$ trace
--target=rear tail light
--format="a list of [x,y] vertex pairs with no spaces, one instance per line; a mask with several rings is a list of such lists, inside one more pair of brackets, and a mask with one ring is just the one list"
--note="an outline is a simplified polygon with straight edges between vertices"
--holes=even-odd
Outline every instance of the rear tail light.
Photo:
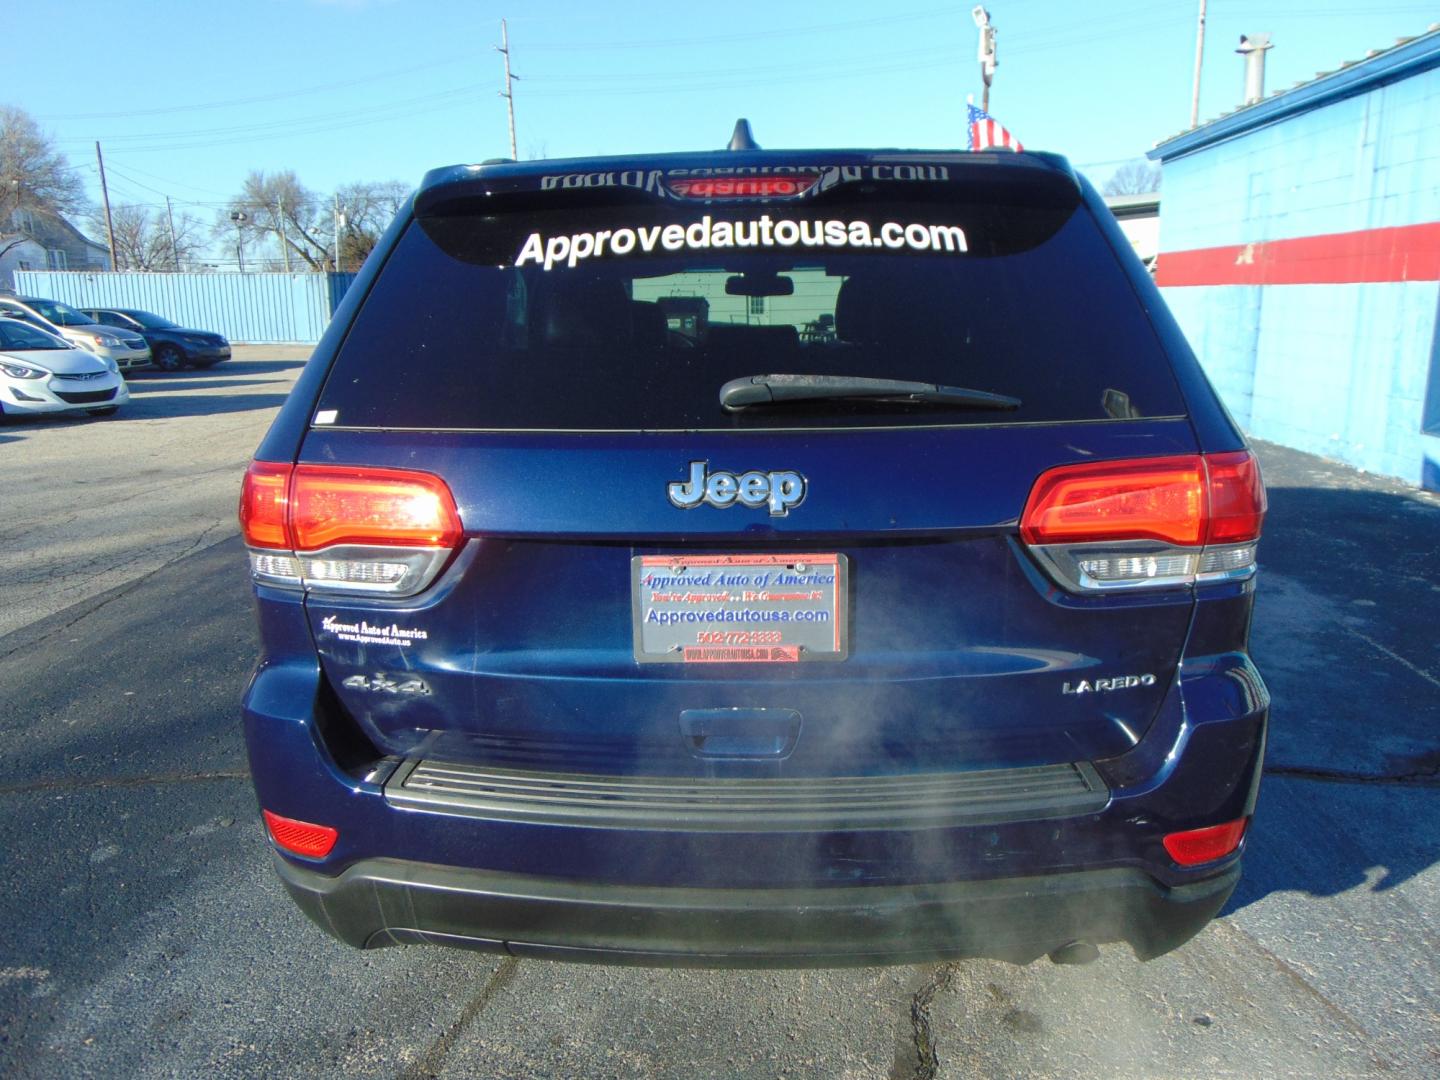
[[461,525],[453,498],[443,480],[429,473],[393,469],[253,462],[246,474],[240,502],[240,521],[250,554],[255,581],[316,591],[410,596],[422,590],[432,581],[462,539]]
[[288,531],[287,502],[289,481],[293,466],[256,461],[251,463],[244,480],[239,510],[240,524],[248,545],[254,548],[286,549],[293,546]]
[[1163,842],[1166,851],[1177,864],[1188,867],[1215,861],[1231,854],[1238,848],[1244,836],[1249,819],[1243,818],[1224,824],[1172,833],[1165,836]]
[[338,839],[338,832],[335,828],[306,822],[281,816],[268,810],[262,810],[262,815],[272,840],[285,851],[307,857],[322,858],[330,853]]
[[1078,592],[1187,586],[1200,582],[1243,579],[1254,574],[1256,545],[1267,504],[1257,462],[1247,450],[1233,453],[1108,461],[1061,466],[1043,473],[1033,487],[1020,521],[1021,537],[1062,586]]

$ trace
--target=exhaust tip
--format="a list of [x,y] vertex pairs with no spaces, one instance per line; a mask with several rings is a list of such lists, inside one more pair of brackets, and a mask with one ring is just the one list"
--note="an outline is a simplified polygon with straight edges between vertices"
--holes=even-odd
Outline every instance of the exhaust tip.
[[1082,965],[1092,963],[1098,959],[1100,954],[1097,946],[1091,943],[1075,941],[1049,952],[1049,959],[1056,965]]

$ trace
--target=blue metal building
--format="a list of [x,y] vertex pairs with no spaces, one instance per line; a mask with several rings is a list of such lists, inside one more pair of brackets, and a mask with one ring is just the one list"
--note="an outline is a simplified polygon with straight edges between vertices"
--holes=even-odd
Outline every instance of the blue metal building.
[[1164,189],[1157,282],[1235,418],[1252,435],[1440,491],[1440,80],[1440,27],[1162,142],[1149,154],[1163,163]]
[[16,271],[16,293],[62,301],[76,307],[110,307],[133,308],[154,312],[190,327],[222,333],[234,343],[316,343],[322,335],[336,307],[356,275],[352,273],[189,273]]

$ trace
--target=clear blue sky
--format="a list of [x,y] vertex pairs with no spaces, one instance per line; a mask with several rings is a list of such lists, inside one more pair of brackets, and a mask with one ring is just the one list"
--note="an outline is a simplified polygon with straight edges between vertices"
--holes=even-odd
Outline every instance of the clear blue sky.
[[[51,132],[98,196],[92,143],[103,141],[114,201],[159,202],[168,194],[207,220],[250,169],[295,169],[304,183],[323,193],[352,180],[417,180],[427,167],[508,154],[504,101],[500,97],[499,19],[509,17],[520,155],[553,157],[722,146],[736,117],[747,116],[763,146],[964,146],[964,97],[980,92],[971,4],[913,0],[789,4],[760,0],[718,3],[443,0],[67,0],[16,3],[4,16],[6,62],[0,100],[28,109]],[[1030,148],[1063,151],[1097,180],[1188,123],[1198,0],[1071,2],[1060,0],[988,0],[1000,50],[991,111]],[[1212,117],[1238,104],[1243,62],[1233,51],[1241,33],[1273,32],[1266,89],[1285,87],[1421,31],[1440,16],[1438,0],[1380,0],[1367,6],[1335,0],[1210,0],[1201,117]]]

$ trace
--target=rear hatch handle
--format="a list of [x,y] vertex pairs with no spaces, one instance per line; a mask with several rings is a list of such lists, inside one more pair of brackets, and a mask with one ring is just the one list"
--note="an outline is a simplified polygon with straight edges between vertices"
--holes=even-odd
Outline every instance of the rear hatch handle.
[[800,733],[801,713],[789,708],[713,708],[683,710],[679,717],[680,732],[691,753],[700,758],[785,758],[794,749]]

